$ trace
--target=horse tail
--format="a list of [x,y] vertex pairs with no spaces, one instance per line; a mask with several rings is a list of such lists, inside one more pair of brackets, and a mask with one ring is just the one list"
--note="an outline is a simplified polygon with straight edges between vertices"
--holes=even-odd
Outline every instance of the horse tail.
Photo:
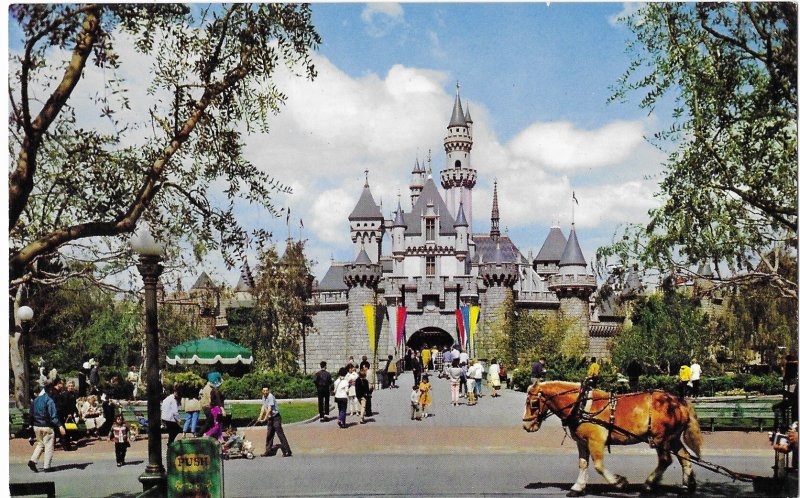
[[688,403],[686,404],[689,414],[689,422],[688,427],[683,434],[683,440],[686,445],[698,458],[701,457],[701,450],[703,439],[701,430],[698,418],[692,403]]

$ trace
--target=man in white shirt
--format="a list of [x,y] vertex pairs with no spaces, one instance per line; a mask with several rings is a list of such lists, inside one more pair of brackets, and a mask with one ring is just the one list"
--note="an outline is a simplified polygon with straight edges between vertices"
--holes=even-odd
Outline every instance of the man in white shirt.
[[485,370],[480,360],[476,359],[473,373],[475,381],[476,389],[476,397],[482,397],[482,380]]
[[163,400],[161,406],[161,419],[166,427],[169,436],[168,440],[168,444],[173,442],[177,436],[181,431],[179,411],[179,404],[180,398],[177,391],[177,386],[173,386],[172,393]]
[[699,393],[700,377],[702,372],[701,368],[696,359],[693,359],[690,368],[691,373],[690,380],[692,387],[692,397],[697,398]]

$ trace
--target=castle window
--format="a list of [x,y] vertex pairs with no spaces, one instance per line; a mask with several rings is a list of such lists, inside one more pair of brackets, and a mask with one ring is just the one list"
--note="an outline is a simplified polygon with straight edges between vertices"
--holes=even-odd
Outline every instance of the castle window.
[[461,167],[461,161],[459,160],[458,159],[455,163],[455,168],[460,169]]
[[426,262],[426,276],[431,277],[436,277],[436,262],[434,256],[426,256],[425,260]]
[[426,218],[425,221],[426,237],[426,241],[435,241],[435,218]]

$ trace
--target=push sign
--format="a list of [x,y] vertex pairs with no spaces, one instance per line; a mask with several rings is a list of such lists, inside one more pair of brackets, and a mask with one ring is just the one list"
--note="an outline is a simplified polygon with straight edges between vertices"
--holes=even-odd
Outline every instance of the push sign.
[[177,440],[169,445],[167,458],[168,482],[168,498],[223,498],[222,469],[222,462],[220,456],[220,443],[214,438],[200,437],[202,438],[183,439]]

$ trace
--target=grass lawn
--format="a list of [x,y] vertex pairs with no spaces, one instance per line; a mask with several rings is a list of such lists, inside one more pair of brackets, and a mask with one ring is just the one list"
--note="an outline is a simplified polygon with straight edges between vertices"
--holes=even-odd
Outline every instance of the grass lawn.
[[[278,404],[283,424],[307,420],[317,415],[317,406],[316,402],[283,402],[278,399]],[[235,402],[231,402],[232,408],[232,414],[236,421],[236,425],[241,427],[247,425],[258,416],[261,408],[261,404],[238,404]]]

